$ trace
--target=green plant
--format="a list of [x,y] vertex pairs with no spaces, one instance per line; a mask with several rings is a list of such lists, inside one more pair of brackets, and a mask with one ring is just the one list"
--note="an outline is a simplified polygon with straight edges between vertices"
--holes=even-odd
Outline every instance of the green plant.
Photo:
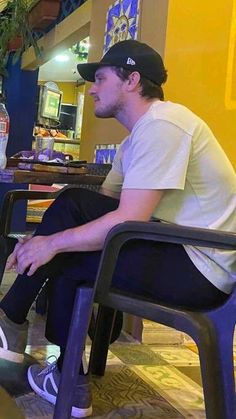
[[[28,14],[32,6],[35,2],[24,0],[12,0],[8,1],[6,6],[0,14],[0,75],[6,76],[7,72],[6,67],[9,56],[8,46],[10,41],[16,37],[22,37],[22,46],[15,51],[13,58],[13,63],[15,63],[20,57],[23,51],[25,51],[29,46],[33,46],[35,53],[36,57],[41,57],[41,51],[38,45],[36,40],[34,39],[32,30],[29,25],[28,18]],[[3,1],[5,0],[0,0],[0,6],[7,2]]]
[[71,52],[75,55],[78,60],[78,62],[85,62],[87,61],[89,46],[89,39],[88,37],[83,40],[75,44],[70,48],[69,48]]

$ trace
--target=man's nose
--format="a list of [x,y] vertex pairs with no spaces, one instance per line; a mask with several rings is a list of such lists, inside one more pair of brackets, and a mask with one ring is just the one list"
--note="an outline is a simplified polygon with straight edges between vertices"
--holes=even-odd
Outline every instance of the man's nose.
[[95,83],[93,83],[89,89],[88,92],[89,95],[91,95],[95,94],[96,90],[95,87]]

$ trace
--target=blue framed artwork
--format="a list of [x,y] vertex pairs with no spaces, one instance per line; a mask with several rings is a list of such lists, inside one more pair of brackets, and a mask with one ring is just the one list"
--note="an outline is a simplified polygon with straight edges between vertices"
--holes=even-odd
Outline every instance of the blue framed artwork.
[[119,144],[97,144],[96,146],[95,144],[94,157],[94,163],[98,163],[103,164],[109,163],[109,164],[113,162],[116,152],[119,146]]
[[139,16],[139,6],[140,0],[116,0],[108,9],[106,17],[106,24],[104,40],[104,53],[113,45],[118,42],[128,39],[136,39],[137,37]]

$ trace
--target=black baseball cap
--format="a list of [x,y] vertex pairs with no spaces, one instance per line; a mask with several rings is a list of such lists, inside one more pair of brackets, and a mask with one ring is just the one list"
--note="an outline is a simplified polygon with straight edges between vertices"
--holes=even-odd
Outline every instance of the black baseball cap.
[[160,86],[166,81],[166,71],[161,56],[151,47],[144,43],[132,39],[119,42],[113,45],[105,54],[99,62],[89,63],[82,63],[77,65],[78,71],[83,79],[91,82],[95,82],[95,73],[99,67],[106,66],[110,66],[121,67],[133,71],[138,71],[140,75]]

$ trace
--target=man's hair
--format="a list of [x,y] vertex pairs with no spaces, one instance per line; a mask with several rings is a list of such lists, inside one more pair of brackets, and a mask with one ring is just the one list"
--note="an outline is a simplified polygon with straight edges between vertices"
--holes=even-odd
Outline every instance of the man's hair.
[[[164,99],[164,93],[162,87],[158,85],[144,77],[140,74],[140,95],[149,99],[153,98],[157,98],[163,101]],[[119,67],[113,66],[115,67],[111,67],[118,77],[123,81],[127,80],[132,72],[132,71],[122,68],[124,67]],[[163,77],[163,83],[165,83],[167,79],[167,72],[165,69],[165,73]]]

